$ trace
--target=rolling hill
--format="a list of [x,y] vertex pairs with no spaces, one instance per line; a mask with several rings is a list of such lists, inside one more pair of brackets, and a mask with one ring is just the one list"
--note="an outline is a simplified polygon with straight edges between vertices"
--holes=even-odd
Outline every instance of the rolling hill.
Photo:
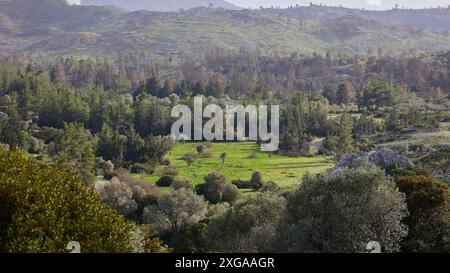
[[232,9],[238,9],[237,7],[223,0],[81,0],[82,5],[109,6],[113,6],[125,9],[131,11],[143,10],[152,11],[178,11],[180,8],[185,9],[190,9],[196,7],[209,7],[210,5],[217,8]]
[[[66,4],[64,0],[17,0],[15,1],[0,1],[0,50],[2,54],[23,53],[114,56],[121,53],[150,54],[156,58],[177,60],[187,55],[200,54],[215,48],[230,50],[238,50],[243,47],[268,54],[272,53],[287,54],[294,52],[309,54],[314,52],[323,53],[329,51],[346,53],[365,52],[369,49],[377,50],[383,48],[384,52],[396,54],[413,49],[420,51],[431,51],[450,50],[450,38],[444,26],[450,28],[450,24],[445,24],[450,18],[450,9],[389,11],[379,12],[314,6],[291,9],[241,10],[229,10],[213,8],[195,8],[180,12],[161,12],[139,11],[130,12],[114,7],[86,6],[71,6]],[[417,28],[409,23],[412,19],[416,20]],[[416,18],[428,18],[423,21]]]

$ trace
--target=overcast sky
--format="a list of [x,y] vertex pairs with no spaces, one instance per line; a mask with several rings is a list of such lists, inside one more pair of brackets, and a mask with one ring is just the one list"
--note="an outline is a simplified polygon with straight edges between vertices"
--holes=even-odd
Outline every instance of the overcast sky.
[[[317,4],[323,3],[323,4],[336,6],[341,5],[347,7],[367,8],[374,9],[390,9],[399,3],[400,7],[419,8],[441,6],[446,6],[450,5],[450,0],[320,0],[318,1],[312,0],[241,0],[226,0],[238,6],[246,8],[250,7],[257,8],[261,6],[267,7],[274,6],[285,7],[298,4],[307,5],[311,2]],[[70,3],[79,3],[81,0],[66,0]],[[167,0],[160,0],[165,1]]]

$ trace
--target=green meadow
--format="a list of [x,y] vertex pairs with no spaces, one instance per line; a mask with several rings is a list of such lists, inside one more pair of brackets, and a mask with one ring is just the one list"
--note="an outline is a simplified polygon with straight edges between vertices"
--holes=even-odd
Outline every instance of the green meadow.
[[[188,179],[195,185],[203,183],[203,177],[207,174],[216,171],[222,173],[227,176],[230,181],[241,179],[242,180],[250,180],[253,172],[258,171],[262,174],[263,180],[276,182],[283,190],[291,190],[296,188],[301,182],[303,176],[308,173],[319,173],[328,169],[334,166],[335,162],[330,159],[322,157],[289,157],[281,155],[261,152],[258,145],[254,143],[235,142],[229,143],[213,143],[208,150],[213,155],[209,158],[198,157],[190,167],[183,159],[184,155],[191,152],[197,153],[196,147],[202,143],[197,142],[195,143],[180,143],[166,156],[172,165],[178,167],[178,176]],[[154,183],[158,180],[163,171],[164,167],[160,166],[156,170],[154,174],[150,175],[135,174],[135,178],[149,182]],[[224,152],[228,153],[224,164],[219,156]]]

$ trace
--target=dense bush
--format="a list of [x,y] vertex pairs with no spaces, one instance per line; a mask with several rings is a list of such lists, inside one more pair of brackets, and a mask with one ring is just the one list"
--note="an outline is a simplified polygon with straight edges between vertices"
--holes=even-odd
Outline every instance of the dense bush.
[[198,194],[203,195],[207,201],[208,201],[212,204],[216,204],[222,202],[227,202],[232,203],[236,201],[239,197],[239,191],[237,187],[229,182],[225,176],[219,173],[215,172],[209,174],[204,177],[205,183],[200,185],[197,185],[196,189]]
[[250,184],[250,188],[256,191],[261,189],[263,186],[264,185],[261,174],[258,172],[254,172],[252,175],[251,179],[249,183]]
[[238,202],[232,209],[227,211],[219,217],[213,219],[209,225],[206,233],[209,245],[213,250],[221,252],[235,252],[242,253],[265,252],[271,252],[275,250],[276,234],[276,229],[279,222],[284,213],[286,200],[278,195],[268,194],[260,194],[247,200]]
[[133,173],[141,173],[152,174],[154,171],[154,167],[149,164],[143,163],[135,163],[131,166],[130,171]]
[[170,187],[172,184],[174,180],[174,177],[170,176],[164,176],[160,178],[156,183],[157,186],[160,187]]
[[69,241],[78,241],[82,247],[82,252],[132,252],[145,251],[144,244],[152,250],[164,250],[157,244],[145,242],[145,237],[135,225],[127,221],[113,209],[100,203],[100,199],[97,194],[77,177],[66,171],[53,167],[41,168],[36,161],[27,159],[17,151],[5,152],[0,150],[0,252],[67,252],[66,246]]
[[262,192],[275,192],[280,190],[280,188],[277,183],[276,183],[272,181],[267,181],[269,182],[265,182],[260,190]]
[[250,181],[242,180],[235,180],[231,182],[233,183],[232,184],[236,186],[239,189],[251,189],[250,185]]
[[145,223],[150,224],[158,233],[171,235],[181,230],[186,225],[192,225],[197,223],[204,219],[207,212],[208,205],[202,197],[195,194],[192,190],[185,188],[182,188],[162,194],[158,200],[157,205],[149,206],[144,209],[143,218]]
[[287,213],[279,227],[278,232],[282,246],[279,250],[295,252],[365,252],[367,244],[372,241],[378,241],[381,245],[383,252],[395,252],[400,250],[400,243],[407,234],[407,228],[402,222],[407,215],[407,210],[404,194],[399,192],[394,182],[385,175],[384,171],[374,168],[363,169],[345,169],[339,174],[334,175],[329,173],[325,173],[315,176],[310,175],[305,177],[300,189],[289,196],[287,204]]
[[175,177],[171,185],[171,187],[175,189],[176,190],[181,188],[185,188],[192,189],[194,188],[192,182],[186,179],[181,178],[177,177]]
[[97,182],[96,186],[96,190],[101,197],[102,202],[109,205],[129,219],[133,219],[137,210],[138,206],[136,202],[133,198],[133,192],[131,188],[125,183],[120,181],[116,176],[111,181],[107,181]]
[[449,187],[442,182],[434,178],[423,176],[404,176],[397,179],[397,185],[401,192],[405,193],[409,212],[409,216],[404,220],[410,230],[408,236],[403,243],[403,250],[409,252],[446,252],[450,251],[450,196]]
[[208,147],[204,145],[200,145],[196,147],[198,154],[202,154]]

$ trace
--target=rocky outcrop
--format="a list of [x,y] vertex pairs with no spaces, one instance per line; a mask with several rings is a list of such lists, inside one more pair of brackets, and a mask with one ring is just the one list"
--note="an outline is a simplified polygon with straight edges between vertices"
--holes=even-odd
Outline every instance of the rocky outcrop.
[[332,173],[338,173],[344,168],[350,168],[359,166],[363,162],[367,162],[374,165],[384,169],[389,169],[395,166],[402,168],[410,168],[415,167],[411,160],[404,156],[398,154],[388,149],[383,149],[378,151],[346,155],[341,158],[334,169]]

